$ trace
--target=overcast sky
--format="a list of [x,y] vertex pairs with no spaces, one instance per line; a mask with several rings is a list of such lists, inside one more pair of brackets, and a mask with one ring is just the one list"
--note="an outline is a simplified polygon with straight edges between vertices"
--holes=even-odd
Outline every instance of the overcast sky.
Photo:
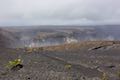
[[41,25],[45,24],[46,25],[50,24],[55,25],[65,25],[63,24],[70,25],[81,25],[98,24],[119,24],[120,22],[120,0],[0,0],[0,25]]

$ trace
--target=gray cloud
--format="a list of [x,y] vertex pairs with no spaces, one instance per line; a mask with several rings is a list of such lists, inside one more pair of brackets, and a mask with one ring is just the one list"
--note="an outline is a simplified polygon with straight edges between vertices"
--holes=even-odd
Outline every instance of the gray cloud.
[[29,25],[49,24],[103,24],[116,23],[114,24],[120,23],[120,0],[0,0],[0,25]]

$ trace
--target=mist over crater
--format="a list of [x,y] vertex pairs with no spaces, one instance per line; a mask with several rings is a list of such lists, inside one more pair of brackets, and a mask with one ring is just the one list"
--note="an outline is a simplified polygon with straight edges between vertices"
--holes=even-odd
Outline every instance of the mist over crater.
[[[2,28],[1,31],[1,35],[7,37],[5,38],[2,39],[11,45],[9,45],[7,46],[14,47],[34,47],[51,46],[63,44],[75,43],[85,41],[97,41],[101,40],[108,41],[120,40],[120,29],[118,25],[117,26],[113,25],[114,26],[108,26],[110,27],[106,26],[107,27],[103,26],[100,27],[96,26],[91,27],[89,26],[85,27],[81,26],[59,26],[59,29],[56,25],[57,28],[54,27],[50,28],[45,28],[46,27],[51,27],[49,26],[44,26],[44,28],[43,27],[39,26],[40,27],[36,27],[32,28],[34,27],[28,28],[30,27],[22,28],[15,27],[9,28],[11,27]],[[116,27],[115,29],[113,28]],[[75,28],[72,28],[73,27]],[[7,38],[7,41],[6,39]]]

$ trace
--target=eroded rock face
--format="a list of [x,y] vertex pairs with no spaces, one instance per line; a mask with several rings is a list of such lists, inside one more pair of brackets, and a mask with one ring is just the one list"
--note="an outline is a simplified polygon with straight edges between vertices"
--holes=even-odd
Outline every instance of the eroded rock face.
[[7,37],[4,36],[2,30],[0,28],[0,47],[7,47],[7,46],[9,42],[6,40],[8,40]]
[[0,28],[0,47],[4,48],[7,47],[11,47],[14,43],[15,42],[16,42],[18,38],[16,37],[18,36],[13,33],[6,30]]

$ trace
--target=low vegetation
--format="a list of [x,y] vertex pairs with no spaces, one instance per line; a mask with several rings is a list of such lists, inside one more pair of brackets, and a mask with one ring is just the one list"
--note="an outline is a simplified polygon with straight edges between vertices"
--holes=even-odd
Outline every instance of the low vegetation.
[[6,64],[6,68],[9,68],[10,69],[15,66],[22,63],[22,60],[20,59],[16,59],[12,61],[9,61],[7,65]]
[[105,73],[103,73],[101,80],[109,80],[108,77],[109,76]]
[[72,65],[70,64],[66,64],[65,67],[67,69],[71,69],[72,67]]
[[117,72],[117,76],[120,78],[120,70]]

